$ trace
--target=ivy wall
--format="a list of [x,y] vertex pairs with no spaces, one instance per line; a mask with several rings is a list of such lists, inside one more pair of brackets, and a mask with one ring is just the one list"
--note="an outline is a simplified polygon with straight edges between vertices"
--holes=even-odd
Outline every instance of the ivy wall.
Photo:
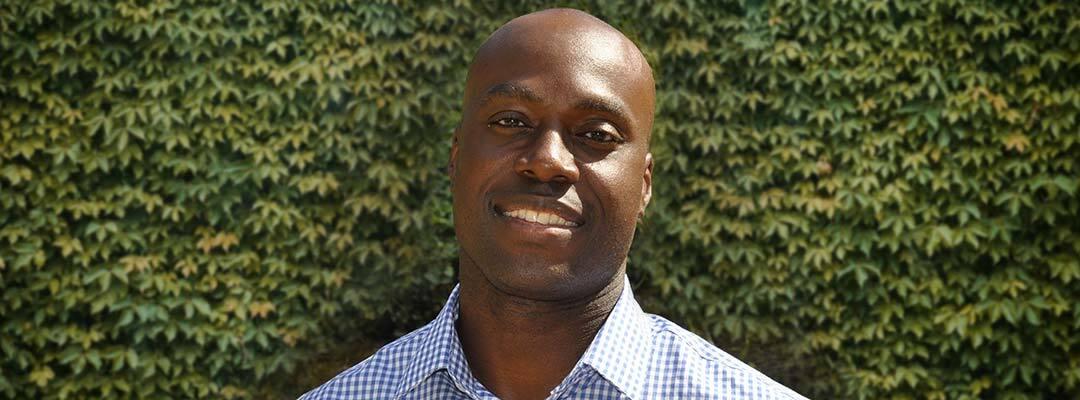
[[[468,60],[486,35],[513,16],[554,5],[545,2],[271,1],[12,1],[0,2],[0,394],[6,398],[131,398],[251,397],[260,381],[347,337],[383,337],[415,328],[434,315],[456,277],[448,182],[443,172]],[[658,110],[654,132],[655,195],[631,255],[630,276],[647,310],[667,315],[816,398],[1036,399],[1080,397],[1080,45],[1080,3],[1070,1],[654,1],[569,3],[607,20],[641,45],[657,72]]]

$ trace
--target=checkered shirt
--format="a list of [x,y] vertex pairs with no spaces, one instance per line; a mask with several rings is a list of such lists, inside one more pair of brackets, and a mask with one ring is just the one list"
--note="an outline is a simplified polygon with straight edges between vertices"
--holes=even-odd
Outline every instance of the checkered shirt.
[[[661,317],[643,312],[634,298],[628,280],[612,312],[582,357],[563,381],[551,393],[547,399],[668,399],[795,400],[805,398],[774,381],[699,337]],[[446,304],[434,321],[383,347],[375,354],[301,397],[302,400],[443,399],[497,400],[470,372],[455,329],[459,294],[456,286]]]

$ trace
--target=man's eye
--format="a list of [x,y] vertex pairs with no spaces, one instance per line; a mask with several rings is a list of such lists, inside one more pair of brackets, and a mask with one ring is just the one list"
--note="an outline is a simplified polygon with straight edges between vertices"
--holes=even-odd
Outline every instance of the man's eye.
[[513,118],[506,117],[504,118],[500,118],[494,121],[494,125],[505,127],[510,127],[515,128],[526,127],[526,124],[520,120]]
[[615,143],[621,143],[621,139],[614,135],[601,131],[590,131],[583,134],[582,136],[588,139],[599,142],[604,143],[614,142]]

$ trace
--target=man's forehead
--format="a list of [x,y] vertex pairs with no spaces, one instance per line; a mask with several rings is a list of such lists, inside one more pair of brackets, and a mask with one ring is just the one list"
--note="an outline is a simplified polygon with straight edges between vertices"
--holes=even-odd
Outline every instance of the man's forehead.
[[[527,82],[509,81],[493,84],[483,91],[479,102],[481,106],[500,98],[515,99],[535,103],[540,103],[550,96],[542,93],[544,88],[531,85]],[[614,113],[621,113],[626,106],[614,93],[594,90],[581,96],[577,108]],[[567,94],[563,93],[563,98]]]

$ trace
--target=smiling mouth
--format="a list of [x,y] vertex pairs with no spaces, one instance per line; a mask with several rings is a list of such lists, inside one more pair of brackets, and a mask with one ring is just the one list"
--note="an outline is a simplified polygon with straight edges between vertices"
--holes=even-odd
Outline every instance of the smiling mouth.
[[500,215],[521,220],[527,222],[557,227],[574,228],[581,225],[577,223],[566,219],[554,213],[542,210],[524,209],[516,209],[512,210],[499,211]]

